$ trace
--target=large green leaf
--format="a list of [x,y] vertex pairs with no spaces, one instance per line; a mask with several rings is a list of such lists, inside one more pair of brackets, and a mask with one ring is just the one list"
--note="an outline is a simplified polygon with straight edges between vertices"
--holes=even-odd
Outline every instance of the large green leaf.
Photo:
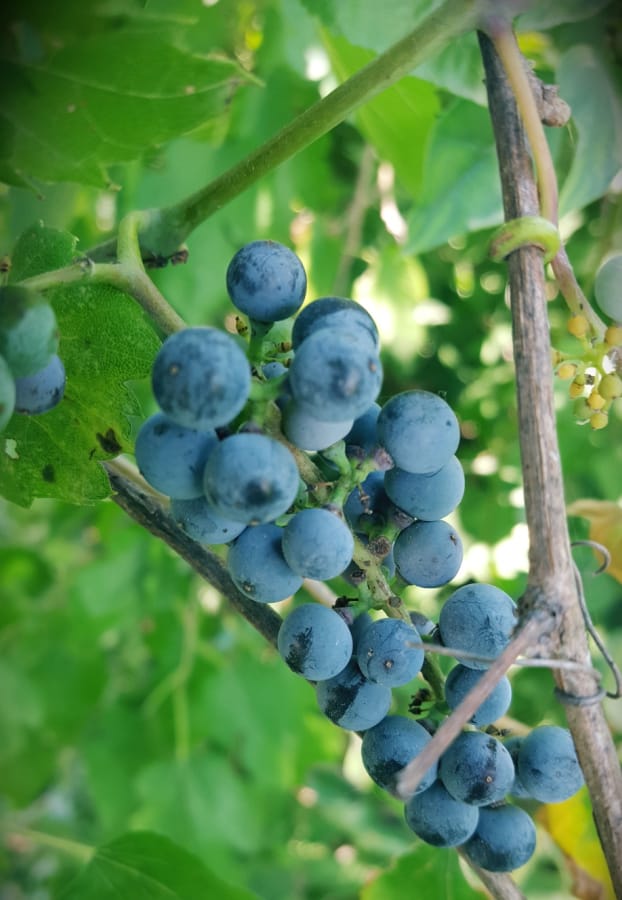
[[198,127],[216,123],[226,112],[236,86],[249,78],[236,63],[219,57],[210,58],[185,52],[156,34],[113,30],[65,45],[41,63],[4,61],[0,67],[5,88],[0,126],[0,160],[3,177],[17,185],[30,177],[48,181],[72,181],[104,187],[109,181],[107,167],[118,162],[136,159],[146,150]]
[[[419,193],[422,175],[424,150],[428,134],[438,116],[439,104],[435,88],[423,81],[411,77],[403,79],[360,108],[356,115],[360,129],[366,138],[373,146],[381,159],[391,162],[404,186],[415,196]],[[332,37],[325,31],[325,42],[333,68],[342,81],[369,62],[375,54],[349,44],[344,38]]]
[[366,885],[361,892],[361,900],[401,900],[405,897],[416,896],[418,900],[437,900],[442,897],[446,900],[475,900],[482,897],[481,893],[469,886],[461,872],[457,854],[452,850],[442,850],[419,843],[414,851],[399,858],[394,866]]
[[255,895],[244,889],[227,884],[207,868],[199,859],[161,835],[147,832],[136,832],[125,835],[98,849],[89,864],[60,896],[59,900],[134,900],[206,900],[210,898],[221,900],[253,900]]
[[465,100],[457,100],[440,118],[432,132],[428,143],[424,171],[424,188],[418,205],[409,217],[409,231],[408,250],[418,253],[437,247],[452,237],[494,225],[502,220],[501,193],[491,126],[487,110]]
[[560,194],[560,206],[563,213],[581,208],[602,195],[622,165],[622,101],[602,60],[593,46],[579,45],[571,48],[563,54],[558,65],[557,74],[561,95],[570,105],[577,134],[574,158]]
[[[138,402],[126,385],[129,380],[146,378],[159,345],[158,338],[136,303],[124,294],[107,285],[80,285],[55,289],[50,293],[61,335],[59,352],[67,373],[67,385],[63,401],[52,410],[40,416],[14,415],[3,433],[3,451],[0,455],[0,493],[13,502],[27,507],[35,497],[54,497],[75,503],[90,503],[109,495],[111,486],[99,462],[131,448],[129,417],[141,415]],[[72,261],[74,242],[70,235],[37,224],[23,234],[14,250],[15,274],[22,278]]]

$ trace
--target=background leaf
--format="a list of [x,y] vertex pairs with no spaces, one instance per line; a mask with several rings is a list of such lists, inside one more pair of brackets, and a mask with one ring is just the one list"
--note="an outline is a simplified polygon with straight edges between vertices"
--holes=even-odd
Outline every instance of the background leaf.
[[204,900],[209,897],[217,897],[221,900],[252,900],[254,895],[243,889],[228,885],[207,869],[200,860],[166,838],[150,832],[136,832],[122,837],[98,849],[85,869],[60,896],[59,900],[118,900],[123,897],[139,900]]
[[107,168],[114,163],[138,158],[145,150],[195,128],[212,124],[225,114],[234,90],[249,77],[233,62],[220,58],[209,59],[182,51],[154,34],[112,32],[63,47],[48,59],[36,64],[4,61],[1,70],[6,93],[0,125],[0,148],[4,177],[14,183],[35,178],[45,181],[63,180],[103,186],[110,182]]

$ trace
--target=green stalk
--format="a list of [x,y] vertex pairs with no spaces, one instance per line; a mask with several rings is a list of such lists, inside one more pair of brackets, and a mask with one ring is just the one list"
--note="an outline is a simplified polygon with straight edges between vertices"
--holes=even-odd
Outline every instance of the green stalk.
[[[145,211],[145,227],[141,232],[141,251],[165,258],[172,256],[195,228],[217,211],[279,165],[310,145],[341,122],[358,107],[395,83],[458,36],[476,26],[485,5],[481,0],[446,0],[409,34],[356,73],[324,98],[316,102],[260,147],[202,189],[170,207]],[[107,241],[88,253],[94,259],[111,258],[116,251],[116,243]]]
[[56,850],[73,859],[85,865],[91,860],[95,853],[95,848],[89,845],[66,838],[50,834],[18,825],[8,825],[7,830],[7,834],[15,834],[28,840],[37,845],[50,848]]

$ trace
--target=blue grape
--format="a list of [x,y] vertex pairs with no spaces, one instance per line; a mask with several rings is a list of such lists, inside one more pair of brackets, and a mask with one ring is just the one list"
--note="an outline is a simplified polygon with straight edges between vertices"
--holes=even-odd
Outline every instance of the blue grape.
[[462,543],[455,529],[443,520],[430,522],[415,522],[399,533],[394,545],[394,557],[398,572],[407,583],[428,588],[441,586],[451,581],[459,571],[463,556]]
[[509,872],[525,864],[534,853],[536,842],[536,832],[534,824],[528,813],[517,807],[508,804],[497,807],[480,809],[477,826],[473,834],[462,847],[467,858],[476,865],[491,872]]
[[243,351],[232,336],[211,327],[192,327],[176,332],[165,340],[155,359],[152,374],[152,384],[155,397],[162,411],[180,425],[201,430],[211,429],[227,424],[240,412],[247,400],[251,381],[250,366]]
[[204,475],[204,489],[207,497],[222,516],[251,524],[269,522],[286,512],[296,497],[299,485],[299,475],[295,461],[288,449],[275,440],[262,434],[240,433],[226,438],[217,445],[208,457]]
[[349,495],[344,505],[344,514],[352,529],[356,532],[364,532],[367,523],[371,524],[377,522],[382,518],[388,507],[388,500],[384,488],[384,473],[377,471],[372,471]]
[[302,578],[291,570],[283,556],[281,546],[281,528],[271,523],[246,528],[229,548],[227,559],[227,567],[232,579],[240,591],[250,598],[260,603],[270,603],[282,600],[294,594],[302,586]]
[[47,368],[53,355],[57,353],[59,340],[56,317],[52,308],[45,300],[42,295],[27,288],[17,285],[0,286],[0,352],[14,377],[19,378],[35,375]]
[[346,445],[350,445],[359,447],[369,456],[378,445],[377,426],[376,428],[378,418],[381,408],[377,402],[374,402],[366,411],[355,420],[350,431],[344,438]]
[[460,433],[457,419],[451,407],[438,395],[423,390],[412,390],[395,395],[383,406],[378,419],[377,426],[379,441],[391,456],[396,466],[408,472],[419,474],[432,474],[444,466],[455,453],[459,443]]
[[282,544],[284,557],[292,569],[304,577],[319,580],[331,579],[342,573],[350,563],[354,550],[354,542],[351,532],[343,520],[327,509],[309,508],[297,512],[283,529]]
[[135,444],[135,454],[137,466],[147,482],[158,491],[176,499],[193,499],[203,495],[203,475],[207,458],[219,441],[214,430],[199,431],[179,425],[162,413],[156,413],[145,421],[138,432]]
[[291,670],[310,680],[321,681],[337,676],[346,666],[351,658],[353,641],[350,630],[341,616],[333,610],[316,603],[306,603],[295,608],[283,621],[279,630],[277,641],[279,653]]
[[172,499],[170,508],[172,517],[187,535],[201,544],[212,545],[226,544],[237,538],[246,527],[245,523],[223,518],[212,506],[204,496],[190,499]]
[[367,679],[373,682],[393,687],[407,684],[420,672],[424,658],[424,650],[410,645],[420,643],[421,639],[416,629],[411,625],[401,620],[389,618],[380,618],[370,624],[359,639],[357,646],[357,659],[359,667]]
[[343,328],[347,330],[353,325],[364,329],[372,339],[375,347],[378,347],[378,332],[374,320],[363,306],[350,299],[338,297],[329,296],[319,298],[303,308],[294,321],[291,338],[294,350],[297,350],[306,338],[316,330],[327,327],[336,330]]
[[355,419],[365,411],[378,395],[382,381],[382,366],[375,350],[352,331],[335,333],[327,329],[319,329],[306,338],[297,351],[290,368],[288,381],[291,392],[299,407],[306,410],[308,414],[326,422],[341,422]]
[[[506,593],[492,585],[474,583],[462,586],[452,593],[442,607],[439,618],[439,629],[441,640],[445,646],[484,657],[496,658],[508,644],[517,621],[517,611],[514,602]],[[487,669],[491,663],[464,658],[460,660],[463,665],[475,669]]]
[[293,400],[284,405],[282,419],[282,430],[289,441],[297,447],[308,451],[323,450],[342,439],[352,426],[352,418],[342,422],[323,422],[312,416],[303,408],[299,407]]
[[[363,765],[374,782],[394,796],[398,796],[397,785],[399,773],[413,758],[417,756],[431,739],[431,735],[417,722],[400,715],[389,715],[376,725],[366,731],[362,743],[361,751]],[[425,790],[436,780],[438,764],[434,763],[427,771],[416,789],[417,793]]]
[[423,792],[414,794],[405,805],[404,811],[407,824],[420,839],[436,847],[453,847],[461,845],[471,837],[478,823],[480,811],[477,807],[452,797],[441,782],[437,780]]
[[622,322],[622,294],[621,290],[622,276],[622,254],[616,254],[605,261],[596,274],[594,285],[594,291],[596,299],[602,311],[616,322]]
[[518,753],[518,773],[521,783],[528,792],[530,796],[542,802],[551,803],[564,801],[574,795],[584,783],[584,779],[570,732],[560,726],[546,725],[534,729],[523,740]]
[[421,520],[430,521],[442,519],[455,509],[463,497],[465,485],[464,471],[456,456],[452,456],[449,460],[439,471],[426,475],[411,473],[395,467],[384,474],[385,491],[394,504],[409,515]]
[[448,792],[457,799],[475,806],[484,806],[501,800],[510,790],[514,780],[515,772],[511,756],[503,744],[495,737],[479,731],[468,731],[460,734],[442,755],[439,765],[439,776]]
[[12,416],[14,411],[15,403],[15,382],[12,374],[4,358],[0,355],[0,431],[2,431]]
[[374,726],[388,713],[392,699],[391,688],[385,685],[376,684],[367,680],[354,661],[350,660],[346,667],[337,675],[327,680],[319,682],[317,686],[317,697],[320,710],[334,723],[347,730],[364,731]]
[[266,323],[280,321],[293,315],[300,307],[306,294],[307,280],[303,264],[294,252],[280,243],[268,240],[257,240],[245,245],[233,256],[226,273],[227,290],[234,306],[252,319]]
[[62,361],[55,353],[46,366],[41,370],[33,374],[21,377],[15,378],[15,412],[37,415],[47,412],[59,404],[64,395],[66,380],[65,371]]
[[[507,712],[511,702],[512,692],[511,685],[508,678],[504,676],[480,705],[469,721],[478,727],[482,727],[493,723]],[[455,709],[459,704],[476,685],[484,674],[482,670],[477,670],[458,664],[448,674],[445,684],[445,699],[451,710]]]
[[512,736],[503,741],[504,745],[510,754],[515,768],[515,777],[511,788],[509,792],[512,796],[522,799],[527,799],[531,796],[522,783],[518,771],[518,755],[524,739],[524,736]]

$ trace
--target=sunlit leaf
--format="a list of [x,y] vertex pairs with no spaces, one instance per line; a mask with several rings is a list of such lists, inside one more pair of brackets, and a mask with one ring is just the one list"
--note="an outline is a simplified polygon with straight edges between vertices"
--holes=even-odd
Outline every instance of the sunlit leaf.
[[538,818],[565,855],[575,882],[574,896],[588,899],[597,896],[605,900],[614,900],[614,893],[606,862],[595,828],[587,790],[584,788],[565,802],[544,805],[539,812]]
[[[616,503],[609,501],[586,499],[574,501],[568,508],[568,514],[583,517],[589,520],[590,526],[590,539],[604,546],[609,552],[611,560],[606,572],[622,583],[622,507]],[[599,565],[602,561],[602,555],[596,551]]]

